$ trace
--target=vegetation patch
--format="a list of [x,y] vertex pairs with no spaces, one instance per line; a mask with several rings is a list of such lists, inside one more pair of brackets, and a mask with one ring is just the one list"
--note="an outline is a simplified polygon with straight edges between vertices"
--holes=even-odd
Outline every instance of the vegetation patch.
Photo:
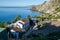
[[55,9],[55,11],[60,12],[60,7],[59,7]]

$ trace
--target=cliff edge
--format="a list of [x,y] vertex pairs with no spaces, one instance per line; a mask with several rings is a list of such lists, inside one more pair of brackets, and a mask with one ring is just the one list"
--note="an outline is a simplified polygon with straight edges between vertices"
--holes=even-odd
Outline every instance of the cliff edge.
[[31,7],[31,10],[34,10],[45,13],[54,13],[56,8],[60,7],[60,0],[51,0],[47,2],[46,0],[43,4]]

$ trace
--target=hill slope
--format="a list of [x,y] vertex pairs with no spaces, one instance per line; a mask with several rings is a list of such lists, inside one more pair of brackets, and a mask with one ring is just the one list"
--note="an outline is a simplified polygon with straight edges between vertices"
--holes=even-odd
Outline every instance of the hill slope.
[[54,13],[56,8],[60,7],[60,0],[51,0],[48,2],[45,1],[43,4],[35,6],[30,9],[35,10],[46,13]]

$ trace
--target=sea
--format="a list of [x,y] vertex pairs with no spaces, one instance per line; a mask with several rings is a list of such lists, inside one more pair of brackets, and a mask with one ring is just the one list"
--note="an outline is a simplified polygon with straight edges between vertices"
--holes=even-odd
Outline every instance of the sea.
[[4,22],[2,21],[6,22],[10,22],[15,18],[16,18],[17,15],[20,15],[22,19],[25,18],[27,18],[28,14],[29,15],[32,17],[37,16],[39,16],[42,15],[38,12],[36,11],[32,11],[31,12],[30,7],[0,7],[0,22]]

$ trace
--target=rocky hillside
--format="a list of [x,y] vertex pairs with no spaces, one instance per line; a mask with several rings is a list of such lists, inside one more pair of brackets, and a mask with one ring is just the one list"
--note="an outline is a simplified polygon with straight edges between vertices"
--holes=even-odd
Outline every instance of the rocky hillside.
[[36,10],[40,12],[49,13],[54,13],[56,8],[60,7],[60,0],[50,0],[49,2],[45,1],[43,4],[35,6],[30,9],[35,10]]

